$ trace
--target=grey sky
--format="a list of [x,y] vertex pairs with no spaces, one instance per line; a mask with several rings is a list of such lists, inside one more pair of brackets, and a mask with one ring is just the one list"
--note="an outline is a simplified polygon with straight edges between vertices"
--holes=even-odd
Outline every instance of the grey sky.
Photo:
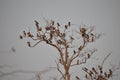
[[[119,44],[120,38],[119,33],[120,27],[120,0],[70,0],[0,0],[0,65],[6,64],[15,66],[14,67],[14,69],[18,69],[37,70],[41,70],[46,68],[47,67],[51,66],[55,66],[54,60],[56,59],[57,55],[57,51],[53,48],[50,47],[43,44],[40,44],[34,48],[28,48],[24,41],[19,40],[19,34],[21,34],[24,29],[27,30],[29,29],[26,27],[31,27],[29,28],[34,29],[34,20],[38,20],[42,26],[44,21],[43,22],[42,16],[43,16],[48,19],[51,20],[51,19],[61,23],[61,24],[65,24],[69,21],[76,24],[81,25],[79,24],[84,24],[88,26],[95,25],[95,30],[96,32],[105,33],[105,35],[98,40],[93,44],[93,47],[97,47],[98,51],[95,55],[95,57],[97,57],[101,59],[103,59],[106,54],[107,56],[107,53],[112,52],[112,54],[108,62],[110,62],[114,64],[118,64],[120,61],[119,56],[120,58],[120,42]],[[10,47],[15,47],[16,51],[16,53],[11,53],[10,49],[12,48]]]

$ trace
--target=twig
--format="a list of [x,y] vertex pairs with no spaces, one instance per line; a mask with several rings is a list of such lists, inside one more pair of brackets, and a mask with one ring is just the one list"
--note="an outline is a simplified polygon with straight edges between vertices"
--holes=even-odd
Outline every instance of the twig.
[[102,67],[103,65],[106,60],[111,54],[110,52],[104,59],[101,64]]

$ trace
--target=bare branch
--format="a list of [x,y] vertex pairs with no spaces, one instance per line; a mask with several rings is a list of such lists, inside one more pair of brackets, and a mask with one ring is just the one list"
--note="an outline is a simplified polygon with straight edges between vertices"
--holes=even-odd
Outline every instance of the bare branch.
[[77,54],[73,54],[70,59],[70,64],[71,64],[73,60],[77,58],[82,50],[85,46],[86,43],[84,41],[84,44],[78,48],[78,52],[75,53]]
[[111,54],[110,52],[104,59],[101,64],[102,67],[104,63]]
[[29,45],[29,47],[34,47],[42,41],[43,40],[41,40],[37,42],[33,45]]
[[62,75],[62,79],[63,78],[66,80],[65,76],[64,75],[60,69],[59,66],[59,62],[57,63],[56,61],[57,69],[60,73]]

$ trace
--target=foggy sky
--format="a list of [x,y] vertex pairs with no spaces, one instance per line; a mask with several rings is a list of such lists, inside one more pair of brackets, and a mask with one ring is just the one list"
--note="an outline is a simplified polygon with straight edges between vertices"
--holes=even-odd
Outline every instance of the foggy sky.
[[[120,38],[119,33],[120,27],[120,0],[69,0],[0,0],[0,65],[10,65],[13,67],[10,69],[5,69],[5,71],[14,70],[16,69],[31,70],[39,71],[44,69],[48,67],[55,66],[55,61],[57,56],[57,52],[58,51],[53,48],[42,43],[33,48],[28,48],[25,40],[20,40],[19,37],[23,30],[28,30],[28,26],[32,31],[35,28],[34,21],[35,20],[39,21],[41,25],[44,25],[42,17],[44,16],[46,19],[50,20],[54,20],[61,23],[61,24],[65,24],[69,21],[73,22],[72,23],[80,25],[80,24],[84,24],[88,26],[94,25],[95,27],[95,31],[100,33],[104,33],[104,35],[93,44],[88,46],[91,46],[97,48],[98,50],[94,56],[94,57],[99,58],[99,60],[103,59],[108,53],[112,53],[108,60],[108,64],[112,63],[116,65],[120,62],[119,56],[120,58],[120,42],[119,44]],[[26,77],[20,76],[18,77],[10,77],[10,80],[26,80]],[[11,49],[13,46],[16,50],[16,52],[12,52]],[[0,80],[8,80],[8,78],[0,78]],[[119,80],[118,76],[115,80]],[[28,77],[27,75],[27,79],[29,79]]]

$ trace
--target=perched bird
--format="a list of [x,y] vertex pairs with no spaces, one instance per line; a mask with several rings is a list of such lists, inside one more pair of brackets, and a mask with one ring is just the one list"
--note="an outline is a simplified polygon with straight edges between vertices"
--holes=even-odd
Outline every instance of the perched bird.
[[76,80],[80,80],[81,79],[77,76],[76,75]]
[[34,21],[36,26],[37,30],[39,30],[39,25],[37,24],[39,24],[36,20]]
[[72,22],[68,22],[68,26],[70,27],[71,23]]
[[20,35],[20,39],[23,39],[23,37],[24,36]]
[[86,33],[86,29],[84,28],[80,28],[80,30],[81,34],[85,34]]
[[106,78],[108,76],[106,72],[104,74]]
[[30,42],[27,42],[29,48],[30,46],[31,48],[31,46]]
[[93,66],[92,71],[96,74],[98,74],[94,67]]
[[78,66],[80,62],[78,61],[80,60],[77,60],[77,64]]
[[26,36],[26,32],[24,31],[23,30],[23,35]]
[[90,58],[90,54],[87,54],[87,57]]
[[69,28],[67,27],[69,26],[65,25],[65,29]]
[[83,69],[86,73],[88,70],[85,66]]
[[76,52],[77,51],[73,50],[74,54],[76,54]]
[[40,24],[35,20],[36,21],[34,21],[36,25]]
[[54,21],[51,21],[51,24],[54,25]]
[[60,26],[59,22],[58,24],[57,22],[57,26]]

